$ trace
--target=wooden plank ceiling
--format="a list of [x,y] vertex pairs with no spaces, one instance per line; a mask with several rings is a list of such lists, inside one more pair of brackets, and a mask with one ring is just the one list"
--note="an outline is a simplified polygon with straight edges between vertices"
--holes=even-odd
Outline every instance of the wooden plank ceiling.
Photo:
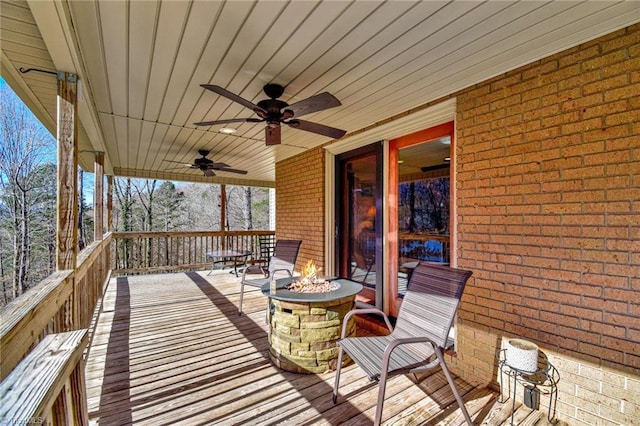
[[[80,108],[82,147],[106,152],[106,171],[111,174],[200,181],[273,185],[276,162],[328,142],[329,138],[283,126],[281,146],[267,147],[264,142],[264,123],[244,123],[234,126],[238,131],[231,136],[218,133],[221,126],[197,127],[191,123],[228,118],[256,117],[250,110],[200,87],[204,83],[216,84],[255,103],[264,98],[263,85],[272,81],[287,87],[282,99],[290,104],[328,90],[342,102],[342,106],[308,115],[305,119],[346,130],[349,134],[488,78],[636,22],[640,21],[638,2],[578,1],[529,2],[357,1],[69,1],[51,2],[3,0],[1,30],[3,76],[50,129],[55,120],[55,78],[36,73],[19,74],[20,66],[77,72],[82,82]],[[166,160],[193,163],[199,149],[211,150],[210,158],[250,172],[245,176],[219,172],[215,178],[205,178],[200,172]],[[90,168],[93,158],[81,155],[81,164]]]

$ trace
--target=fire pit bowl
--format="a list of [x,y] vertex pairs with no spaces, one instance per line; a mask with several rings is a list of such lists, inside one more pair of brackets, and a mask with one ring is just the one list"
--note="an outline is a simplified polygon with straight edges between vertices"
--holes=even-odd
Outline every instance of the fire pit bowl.
[[[276,291],[271,293],[269,283],[262,287],[262,293],[270,298],[269,338],[271,360],[277,366],[285,370],[298,373],[320,373],[335,369],[337,365],[338,349],[336,343],[340,336],[345,314],[355,308],[355,295],[363,289],[361,284],[342,278],[324,278],[329,282],[337,284],[335,289],[327,292],[297,292],[287,288],[300,277],[278,279],[276,283]],[[347,336],[355,336],[355,322],[351,318],[347,330]],[[343,361],[343,365],[350,361],[346,356]]]

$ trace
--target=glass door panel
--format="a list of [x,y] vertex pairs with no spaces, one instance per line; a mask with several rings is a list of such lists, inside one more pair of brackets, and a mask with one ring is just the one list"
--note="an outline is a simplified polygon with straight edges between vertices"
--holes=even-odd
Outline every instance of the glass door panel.
[[449,264],[450,190],[449,164],[450,136],[434,139],[399,149],[398,158],[398,171],[397,206],[398,222],[397,226],[398,236],[398,283],[397,294],[401,297],[406,291],[406,286],[413,270],[418,262],[431,262]]
[[380,208],[381,204],[381,159],[380,150],[377,143],[373,149],[358,150],[354,152],[338,156],[337,161],[336,199],[337,237],[337,263],[340,275],[364,284],[364,289],[358,296],[358,302],[380,307],[382,299],[381,234],[382,229]]

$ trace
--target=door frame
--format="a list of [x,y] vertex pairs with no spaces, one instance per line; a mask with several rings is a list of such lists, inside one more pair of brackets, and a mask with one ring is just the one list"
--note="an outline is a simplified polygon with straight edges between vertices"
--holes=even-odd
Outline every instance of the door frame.
[[[335,275],[336,268],[335,261],[335,196],[334,192],[335,184],[335,156],[362,146],[381,140],[385,141],[383,151],[383,194],[387,198],[389,187],[389,157],[388,140],[407,135],[448,122],[454,121],[456,114],[456,98],[452,97],[442,101],[435,101],[414,109],[408,114],[404,113],[359,130],[350,133],[346,137],[324,146],[325,152],[324,160],[325,172],[324,216],[325,221],[324,256],[325,273],[329,275]],[[388,234],[388,222],[386,219],[383,223],[383,233],[385,237],[382,243],[383,255],[382,259],[385,265],[389,265]],[[450,211],[452,216],[451,231],[451,251],[455,254],[455,222],[456,206],[453,202]],[[383,309],[387,314],[392,301],[388,296],[389,292],[385,292],[383,304]],[[389,287],[389,277],[387,272],[383,278],[383,285]],[[451,168],[451,174],[455,177],[455,163],[452,155]],[[388,203],[384,203],[383,212],[384,217],[388,217]],[[455,182],[451,180],[451,197],[454,198]],[[454,266],[455,258],[451,258],[451,265]]]
[[389,296],[388,313],[393,316],[397,315],[402,300],[398,295],[398,275],[399,271],[398,256],[399,239],[398,234],[398,194],[399,180],[398,171],[399,149],[433,140],[445,136],[451,136],[449,174],[450,182],[450,259],[454,263],[455,243],[455,206],[454,153],[455,127],[454,122],[450,121],[436,126],[393,139],[389,141],[389,174],[388,178],[389,186],[387,198],[388,202],[387,211],[387,232],[386,237],[388,244],[387,281],[386,292]]
[[[337,164],[375,154],[376,159],[375,174],[376,185],[375,190],[375,225],[375,265],[372,272],[376,275],[375,295],[375,308],[383,309],[386,298],[385,281],[384,277],[386,276],[383,258],[383,249],[386,232],[385,226],[386,220],[383,210],[385,203],[384,196],[386,188],[384,184],[386,177],[384,173],[384,154],[386,143],[382,141],[378,141],[335,156],[335,187],[335,206],[343,205],[350,205],[348,195],[343,192],[344,186],[343,170]],[[344,276],[341,269],[350,267],[350,265],[341,265],[345,260],[339,258],[352,248],[347,246],[351,240],[343,235],[346,230],[345,210],[343,208],[341,216],[335,213],[335,229],[334,240],[335,254],[334,262],[338,276]],[[372,306],[362,302],[362,306]]]

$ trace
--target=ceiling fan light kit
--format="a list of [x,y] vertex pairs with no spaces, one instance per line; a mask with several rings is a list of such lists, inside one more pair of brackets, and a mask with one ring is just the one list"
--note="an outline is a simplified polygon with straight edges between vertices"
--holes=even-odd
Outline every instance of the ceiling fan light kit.
[[270,83],[264,86],[263,90],[269,99],[264,99],[255,104],[219,86],[208,84],[201,84],[202,87],[240,104],[252,110],[259,118],[236,118],[194,123],[197,126],[208,126],[238,122],[248,122],[253,123],[266,122],[265,133],[265,141],[267,146],[277,145],[281,143],[281,124],[285,124],[292,128],[322,135],[335,139],[341,138],[347,131],[321,124],[297,119],[297,117],[335,107],[340,106],[340,101],[328,92],[321,93],[290,105],[278,98],[284,93],[284,87],[277,84]]

